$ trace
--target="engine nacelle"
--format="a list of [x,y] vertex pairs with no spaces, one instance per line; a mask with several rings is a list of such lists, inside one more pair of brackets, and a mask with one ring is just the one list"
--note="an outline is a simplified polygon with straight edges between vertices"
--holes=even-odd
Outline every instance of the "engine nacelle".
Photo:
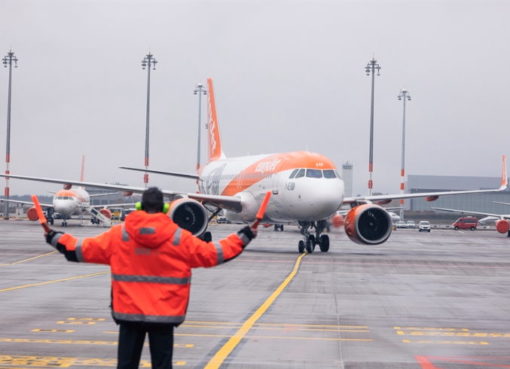
[[344,225],[345,222],[344,217],[340,214],[335,214],[335,215],[331,217],[331,223],[335,228],[339,228]]
[[109,219],[113,218],[112,217],[112,212],[107,208],[103,208],[98,211],[105,217]]
[[508,233],[510,229],[510,224],[508,220],[501,219],[496,222],[496,230],[500,233]]
[[37,211],[35,207],[30,207],[27,211],[26,213],[27,217],[30,221],[34,221],[38,220],[38,216]]
[[353,241],[360,244],[375,245],[385,242],[391,234],[392,230],[392,222],[391,217],[388,212],[378,205],[372,204],[363,204],[355,207],[348,212],[345,218],[345,231],[349,238]]
[[207,211],[201,203],[193,199],[187,198],[181,198],[170,203],[170,208],[168,215],[178,226],[189,231],[195,235],[201,235],[206,231],[208,224],[208,218]]

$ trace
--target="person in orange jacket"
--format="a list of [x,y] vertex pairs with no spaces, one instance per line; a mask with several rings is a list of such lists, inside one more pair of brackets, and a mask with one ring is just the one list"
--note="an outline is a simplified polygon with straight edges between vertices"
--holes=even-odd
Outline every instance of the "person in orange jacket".
[[175,224],[166,214],[169,205],[163,202],[163,194],[157,187],[151,187],[142,193],[141,210],[130,213],[124,222],[95,237],[78,239],[70,234],[51,230],[45,235],[46,241],[64,255],[68,261],[104,264],[110,265],[111,272],[112,302],[111,306],[113,319],[119,324],[118,357],[117,369],[133,369],[138,368],[146,334],[148,334],[153,369],[165,369],[172,368],[173,345],[173,329],[184,321],[190,296],[191,269],[199,267],[213,267],[231,260],[239,255],[250,241],[256,237],[256,229],[247,226],[217,242],[205,242]]

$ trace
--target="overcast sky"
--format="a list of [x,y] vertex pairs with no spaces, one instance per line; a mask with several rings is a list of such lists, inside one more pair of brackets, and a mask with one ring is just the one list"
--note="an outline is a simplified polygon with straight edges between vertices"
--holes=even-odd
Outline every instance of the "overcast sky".
[[[11,48],[20,60],[13,74],[11,157],[11,173],[79,180],[81,155],[86,155],[86,180],[97,182],[117,182],[142,186],[142,174],[116,169],[120,165],[143,166],[147,72],[142,70],[140,62],[150,50],[159,62],[152,75],[151,110],[150,165],[153,169],[193,172],[196,160],[198,101],[192,90],[210,76],[214,81],[223,147],[226,156],[305,150],[325,154],[340,168],[346,160],[354,164],[354,192],[367,193],[371,81],[363,69],[374,55],[382,69],[375,82],[374,191],[399,192],[402,118],[402,103],[396,98],[402,88],[409,89],[412,99],[407,106],[406,173],[472,176],[499,176],[501,154],[510,153],[508,129],[510,42],[510,1],[429,0],[375,1],[309,0],[228,1],[202,0],[0,0],[0,50],[2,58]],[[8,72],[0,68],[0,153],[5,153]],[[59,186],[11,180],[12,195],[55,190]],[[194,182],[151,175],[151,183],[169,189],[195,191]]]

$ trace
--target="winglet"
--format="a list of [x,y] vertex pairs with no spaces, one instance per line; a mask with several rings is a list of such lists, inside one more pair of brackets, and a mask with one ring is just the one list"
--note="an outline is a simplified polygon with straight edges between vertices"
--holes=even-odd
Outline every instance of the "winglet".
[[503,190],[507,189],[508,184],[507,169],[506,159],[506,155],[503,155],[502,158],[502,173],[501,182],[499,190]]
[[221,143],[220,134],[217,115],[216,109],[215,98],[212,78],[207,78],[208,87],[209,109],[208,136],[209,138],[208,145],[209,143],[209,161],[212,161],[224,158],[224,155],[222,151]]

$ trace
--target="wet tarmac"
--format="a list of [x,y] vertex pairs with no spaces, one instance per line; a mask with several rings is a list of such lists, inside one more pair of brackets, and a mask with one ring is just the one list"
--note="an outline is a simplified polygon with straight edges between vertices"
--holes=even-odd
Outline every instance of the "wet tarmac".
[[[217,268],[194,270],[192,282],[192,294],[186,322],[175,331],[174,367],[211,369],[330,368],[373,369],[377,368],[466,369],[494,367],[510,368],[510,239],[493,231],[468,231],[436,230],[423,234],[415,230],[396,230],[387,243],[377,246],[360,246],[349,241],[343,232],[332,231],[330,252],[298,255],[297,246],[300,235],[295,227],[288,226],[283,233],[261,228],[258,238],[236,259]],[[117,327],[109,315],[110,277],[108,268],[100,265],[69,263],[44,242],[40,226],[27,221],[8,221],[0,220],[0,368],[115,368]],[[99,226],[71,226],[66,230],[78,236],[95,235],[105,230]],[[239,229],[238,225],[225,224],[210,226],[215,240]],[[150,367],[149,349],[145,347],[141,367]]]

